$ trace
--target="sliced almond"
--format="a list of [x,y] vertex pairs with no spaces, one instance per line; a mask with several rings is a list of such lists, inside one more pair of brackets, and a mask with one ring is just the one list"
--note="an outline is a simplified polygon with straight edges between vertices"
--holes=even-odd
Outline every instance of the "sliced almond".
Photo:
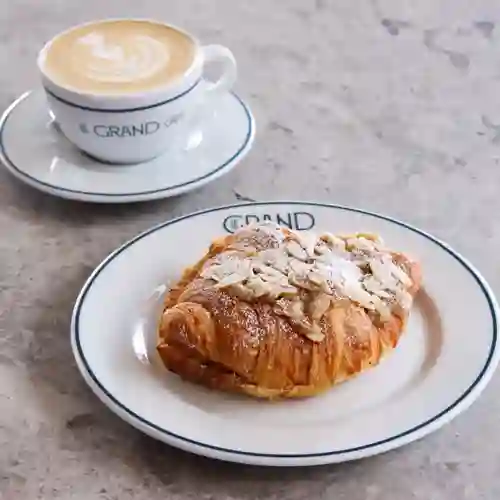
[[263,281],[259,276],[254,276],[247,281],[245,285],[253,294],[253,296],[257,298],[265,295],[269,295],[272,291],[272,287],[268,284]]
[[240,274],[234,273],[232,274],[224,277],[219,281],[218,282],[216,286],[218,288],[222,288],[231,286],[239,283],[243,283],[247,278],[248,277]]
[[277,299],[282,299],[280,298],[288,299],[292,299],[298,295],[298,289],[291,285],[284,286],[280,285],[272,285],[272,296]]
[[313,269],[313,265],[304,262],[299,260],[291,260],[289,264],[291,271],[298,275],[303,276],[305,280],[307,276]]
[[357,237],[355,238],[351,238],[347,240],[347,244],[351,251],[356,251],[370,254],[377,250],[374,241],[361,237]]
[[321,330],[321,329],[317,323],[313,323],[309,331],[306,332],[305,335],[308,339],[312,341],[312,342],[319,343],[323,341],[325,337],[325,335]]
[[387,299],[391,298],[391,294],[385,291],[381,283],[377,279],[371,276],[367,278],[362,282],[365,289],[381,298],[385,298]]
[[345,241],[338,237],[330,233],[323,233],[320,238],[321,240],[325,242],[332,248],[339,250],[345,251],[346,249],[346,245]]
[[307,252],[303,249],[297,241],[293,240],[289,240],[286,244],[285,247],[289,255],[299,260],[303,261],[307,260],[308,256]]
[[318,237],[316,234],[309,232],[297,232],[296,237],[299,244],[303,249],[309,258],[313,258],[314,256],[316,246],[318,242]]
[[290,297],[294,296],[298,294],[298,292],[297,288],[291,285],[286,286],[280,285],[276,285],[275,288],[276,291],[275,296],[278,297]]
[[390,271],[394,277],[404,285],[408,287],[412,286],[412,281],[406,272],[402,268],[395,264],[390,256],[386,256],[386,259],[384,259],[384,263],[390,267]]
[[397,291],[396,292],[396,299],[403,309],[407,310],[411,307],[412,301],[412,295],[405,290],[401,289]]
[[267,249],[263,251],[259,254],[259,258],[264,264],[268,265],[281,272],[285,274],[287,273],[289,266],[288,267],[289,259],[285,252],[280,248],[276,249]]
[[264,264],[257,262],[254,267],[254,271],[260,275],[268,281],[275,281],[279,280],[280,281],[287,280],[286,274],[277,269],[270,265]]
[[326,248],[326,250],[321,253],[322,254],[317,255],[315,259],[317,263],[327,264],[328,266],[334,260],[335,256],[331,250],[332,249]]
[[240,283],[234,285],[229,288],[230,292],[242,300],[248,301],[252,301],[255,297],[253,292],[246,286]]
[[329,308],[332,300],[331,296],[324,294],[320,294],[309,304],[309,312],[310,316],[313,321],[318,321],[322,318]]
[[308,273],[307,278],[314,284],[320,287],[322,287],[327,284],[327,279],[324,273],[322,273],[316,270],[312,270],[312,271]]
[[390,266],[379,257],[378,256],[373,258],[369,262],[370,268],[373,275],[381,284],[385,289],[392,289],[397,286],[397,282],[391,271]]
[[300,320],[304,318],[303,303],[300,301],[296,301],[292,303],[290,307],[290,317],[291,317],[297,320]]

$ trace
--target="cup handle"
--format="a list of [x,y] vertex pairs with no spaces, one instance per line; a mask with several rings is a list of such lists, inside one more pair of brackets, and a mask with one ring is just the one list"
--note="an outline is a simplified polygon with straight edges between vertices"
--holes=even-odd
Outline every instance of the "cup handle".
[[221,96],[232,88],[236,80],[237,74],[237,63],[232,53],[228,48],[218,45],[201,46],[201,53],[203,68],[208,63],[217,62],[222,65],[220,76],[216,81],[212,81],[206,78],[202,75],[200,88],[202,89],[198,96],[197,100],[193,103],[192,114],[188,119],[185,126],[188,131],[186,141],[182,148],[183,151],[196,148],[202,138],[198,126],[202,121],[208,118],[208,114],[215,116],[216,111],[214,106],[207,105],[216,101],[217,97]]
[[237,74],[237,63],[231,51],[226,47],[219,45],[208,45],[201,47],[204,66],[205,64],[213,62],[220,62],[222,65],[222,72],[219,78],[214,82],[205,79],[206,93],[211,94],[219,94],[229,90],[232,88],[236,80]]

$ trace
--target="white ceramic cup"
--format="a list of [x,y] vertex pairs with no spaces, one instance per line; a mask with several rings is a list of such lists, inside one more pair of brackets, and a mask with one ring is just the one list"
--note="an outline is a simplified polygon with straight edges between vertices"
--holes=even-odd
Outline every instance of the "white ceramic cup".
[[[217,95],[230,89],[236,80],[237,71],[235,58],[228,48],[218,45],[201,46],[195,37],[176,27],[161,22],[146,20],[181,31],[189,37],[195,46],[195,56],[191,65],[181,78],[163,87],[146,92],[114,95],[95,94],[73,90],[55,83],[44,70],[46,55],[55,39],[68,31],[61,33],[48,42],[39,53],[38,66],[49,108],[63,134],[78,148],[99,160],[119,164],[139,163],[156,157],[173,146],[185,143],[190,133],[197,128],[197,122],[202,114],[197,112]],[[204,78],[205,63],[219,62],[222,69],[218,81],[212,82]],[[96,21],[87,24],[100,23]]]

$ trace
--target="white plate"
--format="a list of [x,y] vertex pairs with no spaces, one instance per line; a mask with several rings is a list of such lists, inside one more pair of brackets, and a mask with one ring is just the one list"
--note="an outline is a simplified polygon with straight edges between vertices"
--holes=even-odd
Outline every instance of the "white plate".
[[27,92],[16,100],[6,111],[0,121],[0,158],[8,170],[19,179],[32,187],[58,197],[90,202],[109,203],[119,203],[151,200],[176,196],[198,188],[218,178],[229,171],[241,161],[251,148],[255,133],[254,119],[247,105],[236,94],[228,93],[221,96],[212,108],[206,108],[200,128],[192,134],[184,147],[145,163],[127,166],[104,164],[82,153],[66,140],[49,115],[43,91]]
[[[264,465],[309,465],[345,461],[373,455],[407,444],[439,428],[463,411],[476,399],[492,376],[499,360],[497,329],[498,306],[488,285],[471,264],[445,244],[426,233],[397,220],[351,208],[313,203],[289,202],[245,204],[208,210],[169,221],[138,236],[111,254],[95,271],[84,286],[75,306],[72,323],[72,345],[81,373],[98,397],[125,421],[153,437],[188,451],[224,460]],[[313,399],[269,403],[207,390],[181,380],[161,367],[154,349],[155,331],[166,283],[178,277],[182,269],[201,257],[212,238],[256,219],[270,219],[300,230],[315,229],[336,232],[370,231],[380,233],[389,245],[412,254],[422,262],[425,287],[417,299],[405,334],[398,348],[379,366]]]

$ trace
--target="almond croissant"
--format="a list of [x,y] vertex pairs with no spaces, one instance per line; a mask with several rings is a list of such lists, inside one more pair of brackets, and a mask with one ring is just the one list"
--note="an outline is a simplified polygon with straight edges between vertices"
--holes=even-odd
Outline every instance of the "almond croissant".
[[420,285],[420,266],[404,255],[387,250],[380,239],[371,235],[335,236],[328,233],[318,235],[290,231],[270,223],[246,227],[213,243],[208,252],[195,266],[186,270],[180,281],[168,293],[160,323],[157,349],[165,366],[185,379],[216,389],[239,392],[262,398],[298,397],[314,395],[377,364],[386,353],[396,347],[405,325],[413,299]]

